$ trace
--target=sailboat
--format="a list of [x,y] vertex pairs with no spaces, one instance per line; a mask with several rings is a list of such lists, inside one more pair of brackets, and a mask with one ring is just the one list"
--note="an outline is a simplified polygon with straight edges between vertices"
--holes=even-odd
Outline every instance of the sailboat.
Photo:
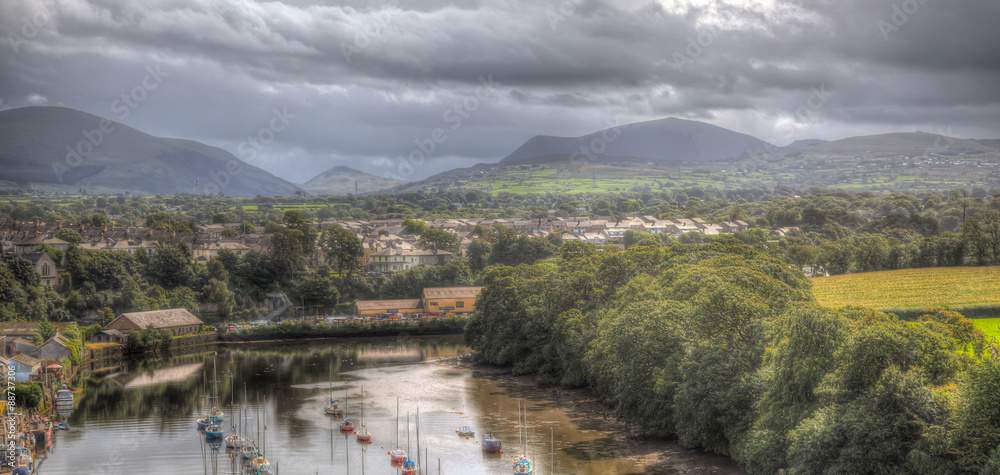
[[[222,413],[218,409],[216,405],[217,395],[216,388],[217,390],[216,369],[213,361],[213,376],[212,399],[211,408],[209,412],[209,415],[212,421],[210,424],[205,427],[205,431],[206,439],[210,439],[212,440],[222,438],[225,432],[219,424],[223,419]],[[216,413],[218,413],[218,417],[216,417]]]
[[531,459],[527,455],[527,417],[526,408],[525,406],[524,422],[523,426],[524,430],[524,437],[521,438],[521,415],[520,400],[518,400],[518,414],[519,438],[522,441],[521,454],[513,460],[513,474],[518,475],[533,475],[534,471]]
[[364,385],[361,388],[361,395],[362,399],[361,406],[361,429],[356,432],[357,441],[365,443],[371,443],[371,434],[365,426],[364,421]]
[[259,473],[273,473],[271,466],[271,462],[265,458],[266,446],[266,398],[265,396],[263,410],[264,414],[263,419],[263,434],[262,438],[263,442],[260,450],[257,452],[256,456],[251,459],[251,468]]
[[[340,431],[343,433],[348,434],[354,431],[355,427],[354,422],[349,420],[346,414],[346,410],[344,410],[344,421],[340,425]],[[346,390],[345,391],[345,402],[347,397]]]
[[399,446],[399,432],[398,428],[399,416],[399,401],[397,396],[397,406],[396,429],[396,441],[395,448],[390,451],[389,453],[392,463],[397,464],[402,464],[408,460],[407,452]]
[[239,448],[242,458],[247,459],[252,459],[255,455],[257,451],[254,440],[250,439],[247,435],[248,429],[249,416],[247,404],[248,400],[246,389],[246,383],[244,383],[244,403],[242,409],[243,414],[241,423],[242,443]]
[[[408,455],[406,460],[403,464],[401,471],[402,475],[419,475],[419,467]],[[407,452],[410,448],[410,440],[409,433],[410,425],[409,412],[407,415]],[[419,448],[418,451],[419,454]]]
[[228,449],[240,450],[247,442],[244,437],[237,432],[236,423],[236,418],[234,413],[235,409],[234,399],[235,395],[234,378],[231,378],[231,394],[230,415],[233,420],[233,425],[231,428],[231,434],[225,438],[225,442]]
[[329,403],[325,406],[324,411],[327,415],[339,416],[344,414],[343,409],[339,407],[337,400],[333,399],[332,376],[332,366],[330,369],[329,385],[330,383],[330,392]]

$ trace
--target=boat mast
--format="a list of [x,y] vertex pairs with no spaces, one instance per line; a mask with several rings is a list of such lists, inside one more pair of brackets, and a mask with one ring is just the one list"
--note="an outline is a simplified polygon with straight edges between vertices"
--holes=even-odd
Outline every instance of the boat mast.
[[[259,416],[260,404],[260,396],[257,392],[257,406],[255,410],[257,429],[257,440],[260,441],[261,439],[260,414]],[[258,449],[260,448],[258,445]]]
[[399,399],[397,395],[397,402],[396,406],[397,406],[396,428],[396,443],[395,445],[398,450],[399,447],[399,432],[398,428],[399,424]]
[[411,413],[407,412],[407,427],[406,425],[407,433],[407,453],[409,456],[410,450],[410,433],[409,429],[410,425],[410,418],[409,420],[410,414]]
[[419,468],[420,464],[420,460],[419,456],[420,452],[419,426],[419,407],[417,407],[416,424],[416,434],[417,448],[416,457],[417,467]]
[[519,445],[522,445],[522,433],[521,418],[520,399],[518,399],[518,410],[517,415],[518,419],[517,421],[517,425],[519,432]]

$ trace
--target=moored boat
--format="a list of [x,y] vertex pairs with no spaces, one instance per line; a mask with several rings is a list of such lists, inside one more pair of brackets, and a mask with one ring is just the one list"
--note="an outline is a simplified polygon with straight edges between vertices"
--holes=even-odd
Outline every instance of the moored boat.
[[356,437],[358,442],[369,443],[371,442],[371,433],[366,427],[364,423],[364,385],[361,388],[361,396],[362,400],[361,405],[361,429],[356,432]]
[[486,434],[483,436],[482,447],[483,452],[488,453],[496,453],[498,454],[503,452],[502,447],[502,442],[491,434]]
[[218,424],[214,423],[205,428],[205,434],[207,439],[220,439],[223,437],[224,433],[223,429]]
[[17,452],[15,457],[13,475],[30,475],[34,470],[34,461],[31,450],[28,448],[22,447],[17,449]]
[[467,426],[462,426],[455,432],[461,437],[465,437],[467,438],[475,436],[475,433],[471,427]]
[[411,459],[407,458],[407,460],[403,463],[402,470],[403,475],[419,475],[419,467]]
[[355,427],[354,422],[349,420],[346,416],[345,419],[340,425],[340,431],[345,433],[349,433],[354,431]]
[[35,416],[37,417],[29,421],[26,425],[26,431],[27,431],[34,435],[36,441],[41,441],[43,442],[51,439],[53,424],[47,418]]
[[70,412],[73,410],[74,398],[72,391],[70,391],[66,385],[63,385],[61,389],[57,393],[55,401],[55,405],[57,412],[61,413]]
[[407,461],[408,459],[407,451],[401,448],[399,444],[399,401],[397,396],[397,405],[396,428],[396,443],[394,448],[388,452],[392,463],[395,464],[401,464]]
[[531,461],[526,456],[522,455],[514,459],[513,466],[513,473],[516,475],[533,475],[534,473],[533,467]]

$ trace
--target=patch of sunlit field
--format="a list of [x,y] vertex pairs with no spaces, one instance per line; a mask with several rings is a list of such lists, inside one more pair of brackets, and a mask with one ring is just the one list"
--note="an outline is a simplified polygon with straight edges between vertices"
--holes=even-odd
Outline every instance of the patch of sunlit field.
[[952,308],[1000,305],[1000,267],[960,267],[911,269],[839,275],[812,279],[814,294],[818,302],[826,306],[839,307],[850,305],[864,306],[879,309],[918,309],[942,306]]

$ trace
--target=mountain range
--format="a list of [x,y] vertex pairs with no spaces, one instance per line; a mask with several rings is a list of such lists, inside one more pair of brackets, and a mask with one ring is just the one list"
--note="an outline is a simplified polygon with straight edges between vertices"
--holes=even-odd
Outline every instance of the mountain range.
[[92,194],[129,192],[143,194],[202,193],[223,193],[228,196],[293,195],[302,191],[298,186],[241,160],[225,150],[189,140],[152,136],[120,123],[72,109],[57,107],[27,107],[0,111],[0,180],[44,191],[77,193],[82,189]]
[[[164,194],[183,193],[223,193],[228,196],[368,193],[386,190],[414,190],[510,180],[524,182],[524,178],[504,176],[503,170],[552,168],[551,180],[649,177],[661,185],[677,180],[690,186],[701,183],[695,174],[717,180],[716,173],[741,173],[729,183],[764,187],[790,180],[792,184],[828,186],[850,182],[861,168],[917,167],[914,157],[973,157],[974,166],[1000,161],[1000,140],[970,140],[918,132],[852,137],[828,142],[816,139],[799,140],[780,148],[754,137],[705,123],[674,118],[619,125],[578,137],[534,136],[498,162],[451,170],[417,182],[380,177],[343,166],[331,167],[299,186],[245,162],[223,149],[188,140],[153,136],[114,121],[68,108],[52,107],[28,107],[0,111],[0,188],[31,188],[41,191],[64,192]],[[948,176],[924,171],[925,181],[947,184]],[[858,165],[858,159],[891,160],[881,165]],[[767,179],[748,179],[753,171]]]

